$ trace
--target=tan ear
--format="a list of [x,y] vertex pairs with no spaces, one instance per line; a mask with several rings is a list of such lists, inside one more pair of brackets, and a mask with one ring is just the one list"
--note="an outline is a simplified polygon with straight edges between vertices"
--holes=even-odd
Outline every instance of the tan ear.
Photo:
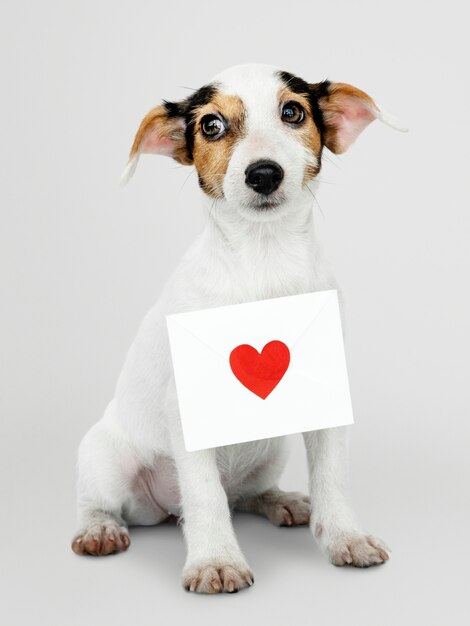
[[172,157],[181,164],[190,165],[192,161],[187,149],[185,134],[186,125],[184,114],[177,114],[178,106],[173,103],[165,103],[154,108],[144,117],[138,129],[130,153],[128,163],[121,177],[121,184],[126,184],[134,173],[141,154],[158,154]]
[[[367,94],[354,86],[343,83],[323,83],[318,103],[323,115],[324,131],[324,143],[333,153],[340,154],[346,151],[361,133],[373,120],[378,119],[390,126],[402,132],[407,132],[407,129],[391,116],[382,112],[372,98]],[[314,92],[316,84],[313,88]]]

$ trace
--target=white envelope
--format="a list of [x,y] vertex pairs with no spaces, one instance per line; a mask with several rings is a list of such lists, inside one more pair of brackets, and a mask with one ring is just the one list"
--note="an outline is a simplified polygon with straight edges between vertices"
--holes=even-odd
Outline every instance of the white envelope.
[[[186,449],[190,451],[350,424],[353,420],[338,301],[336,289],[166,316],[181,420]],[[266,394],[264,377],[269,379],[267,385],[274,387],[264,399],[244,384],[256,386],[258,376],[262,379],[260,384]],[[234,352],[242,361],[233,360],[231,366],[231,352],[239,346],[251,346],[259,353],[272,341],[284,343],[270,346],[260,355],[245,347]]]

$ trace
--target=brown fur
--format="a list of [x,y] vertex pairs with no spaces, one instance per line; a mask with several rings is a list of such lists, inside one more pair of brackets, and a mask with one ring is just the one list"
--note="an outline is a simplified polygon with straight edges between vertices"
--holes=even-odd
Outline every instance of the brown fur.
[[172,156],[175,160],[184,165],[190,165],[192,162],[187,152],[184,128],[179,117],[169,117],[164,105],[159,105],[151,110],[143,119],[136,134],[129,156],[130,159],[135,156],[138,152],[152,152],[150,145],[158,140],[160,142],[164,142]]
[[304,184],[315,177],[318,173],[320,169],[320,162],[322,145],[320,132],[314,121],[310,111],[310,105],[308,99],[303,95],[295,92],[286,87],[281,90],[279,96],[280,103],[286,103],[290,101],[298,102],[302,106],[305,111],[306,116],[304,120],[298,127],[293,124],[292,129],[298,135],[299,139],[314,156],[317,161],[317,165],[309,164],[305,167]]
[[[236,144],[244,135],[245,109],[240,98],[233,95],[216,94],[211,102],[201,107],[197,112],[195,116],[193,158],[199,175],[200,183],[205,192],[215,198],[223,197],[222,187],[225,174],[233,151]],[[201,121],[204,115],[218,113],[228,122],[228,129],[223,137],[214,141],[205,138],[201,130]]]
[[348,101],[352,98],[363,100],[368,105],[376,109],[377,106],[371,97],[361,90],[351,85],[343,83],[332,83],[329,88],[328,95],[319,99],[319,104],[322,111],[325,125],[324,140],[325,145],[333,152],[338,154],[344,151],[338,143],[337,138],[336,128],[333,120],[337,115],[342,113],[347,105]]
[[[160,149],[167,151],[175,160],[184,165],[194,164],[198,172],[200,183],[205,192],[216,198],[223,197],[223,181],[235,144],[244,134],[245,111],[241,99],[236,96],[216,93],[210,102],[192,111],[192,118],[194,122],[194,133],[193,158],[188,153],[184,125],[180,116],[170,117],[164,105],[160,105],[152,109],[143,119],[136,134],[129,158],[131,159],[138,153],[155,152],[154,146],[158,143]],[[211,141],[204,137],[201,130],[201,120],[205,115],[219,113],[228,122],[228,128],[226,132],[220,139]]]
[[[193,157],[189,155],[186,142],[184,125],[180,116],[170,117],[164,105],[160,105],[152,109],[143,119],[136,134],[130,154],[130,159],[138,153],[154,152],[153,146],[158,143],[160,149],[172,156],[175,160],[184,165],[194,164],[198,172],[201,186],[206,193],[215,198],[223,198],[223,181],[236,143],[245,135],[245,111],[242,100],[234,95],[226,95],[216,92],[210,102],[192,111],[194,123],[194,134]],[[344,110],[351,98],[364,100],[367,105],[376,108],[374,101],[366,93],[355,87],[344,83],[331,83],[327,95],[319,99],[319,105],[322,111],[325,125],[322,142],[335,153],[341,153],[343,150],[338,141],[335,117]],[[320,169],[322,146],[321,134],[314,121],[307,96],[295,92],[284,86],[279,93],[279,102],[297,101],[306,111],[306,117],[298,127],[292,125],[292,131],[315,158],[318,163],[305,165],[304,184],[315,177]],[[229,123],[226,133],[219,139],[211,141],[205,138],[201,130],[201,120],[205,115],[219,113]]]

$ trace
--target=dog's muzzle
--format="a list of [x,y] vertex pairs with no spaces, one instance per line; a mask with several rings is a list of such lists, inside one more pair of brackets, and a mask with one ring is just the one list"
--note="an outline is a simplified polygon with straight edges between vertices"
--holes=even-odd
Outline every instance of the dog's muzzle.
[[277,190],[283,180],[284,172],[280,165],[272,161],[267,160],[258,161],[249,165],[245,172],[245,184],[256,192],[267,196]]

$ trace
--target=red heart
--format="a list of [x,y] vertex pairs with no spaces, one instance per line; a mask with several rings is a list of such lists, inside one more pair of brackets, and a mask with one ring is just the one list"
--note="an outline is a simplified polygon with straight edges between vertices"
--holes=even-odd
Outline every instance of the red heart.
[[273,390],[278,384],[287,370],[290,360],[290,351],[286,344],[278,340],[274,340],[266,344],[260,353],[254,348],[247,344],[240,345],[233,349],[230,355],[229,361],[233,373],[236,377],[245,387],[264,400]]

